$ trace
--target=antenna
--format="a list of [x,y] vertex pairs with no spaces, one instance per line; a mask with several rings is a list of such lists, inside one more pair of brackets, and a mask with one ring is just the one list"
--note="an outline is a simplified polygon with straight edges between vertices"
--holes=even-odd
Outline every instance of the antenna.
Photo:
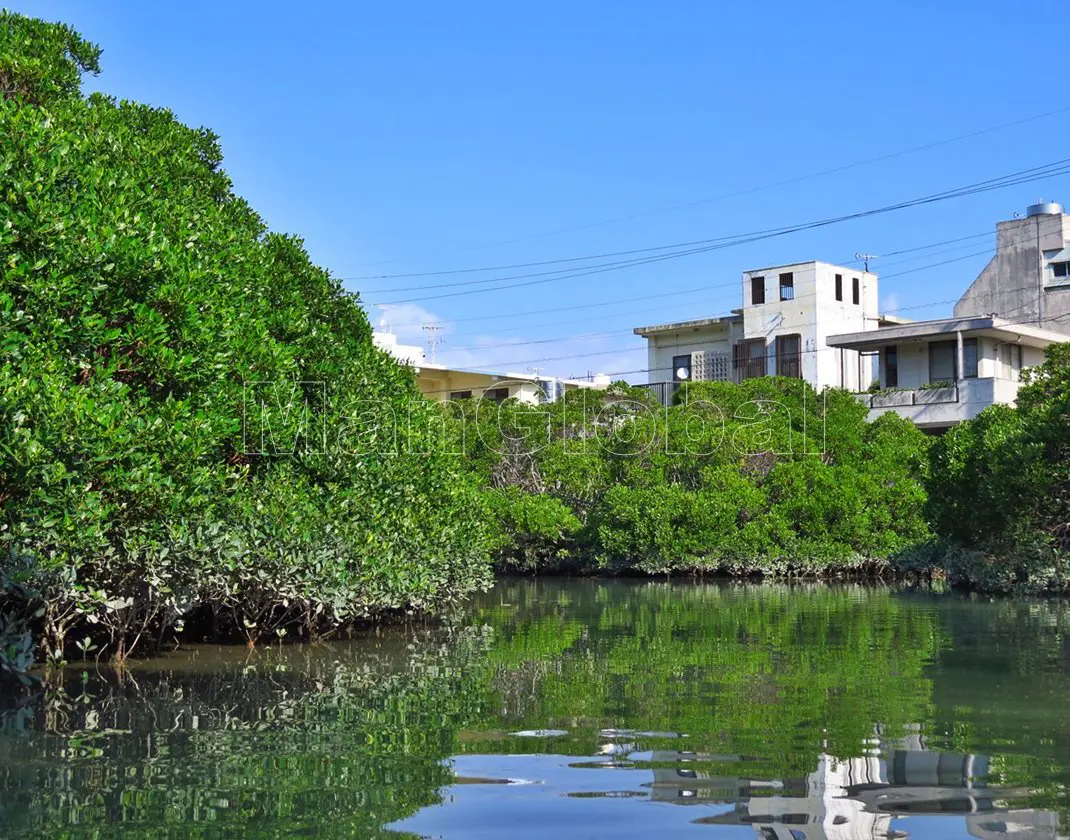
[[422,329],[429,334],[427,341],[430,350],[431,360],[431,364],[435,363],[437,345],[443,343],[445,339],[438,334],[445,328],[441,324],[431,323],[422,324]]
[[864,270],[867,274],[869,271],[869,264],[870,260],[881,258],[878,255],[865,253],[856,253],[855,258],[864,262]]
[[537,379],[540,372],[546,368],[540,367],[528,367],[527,370],[535,375]]

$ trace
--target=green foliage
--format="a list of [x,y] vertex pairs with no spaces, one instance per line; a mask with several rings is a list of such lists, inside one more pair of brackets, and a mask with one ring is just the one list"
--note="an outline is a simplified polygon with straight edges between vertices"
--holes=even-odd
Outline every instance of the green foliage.
[[500,490],[487,491],[488,510],[495,519],[500,542],[497,547],[502,558],[501,565],[503,569],[521,571],[550,570],[562,567],[569,562],[569,545],[580,525],[579,520],[565,504],[552,496],[526,492],[513,486]]
[[1070,554],[1067,538],[1070,527],[1070,429],[1070,343],[1050,346],[1044,364],[1025,372],[1025,383],[1019,390],[1017,407],[993,406],[970,421],[952,428],[934,445],[928,486],[930,519],[942,542],[935,548],[936,565],[945,569],[953,583],[991,591],[1060,591],[1070,589]]
[[[713,572],[816,575],[860,572],[883,568],[887,557],[928,534],[923,515],[927,438],[911,424],[895,416],[867,425],[864,407],[848,393],[830,390],[819,394],[799,379],[761,378],[738,384],[716,382],[687,384],[677,392],[675,404],[667,409],[652,403],[649,392],[618,384],[606,392],[574,391],[560,405],[537,407],[506,404],[486,415],[470,409],[471,466],[491,485],[553,500],[540,508],[546,527],[526,529],[523,539],[524,567],[653,572]],[[514,523],[506,523],[505,545],[518,531]]]
[[214,627],[252,641],[286,632],[321,633],[382,610],[432,607],[488,584],[488,535],[476,486],[432,433],[437,409],[420,398],[409,372],[372,346],[370,326],[356,299],[310,261],[299,239],[268,232],[263,222],[232,190],[215,134],[180,124],[169,111],[77,93],[77,71],[96,68],[96,50],[64,27],[5,13],[0,26],[5,54],[0,68],[27,93],[0,101],[0,499],[1,570],[29,592],[46,651],[58,656],[75,627],[90,633],[108,655],[124,655],[138,640],[157,639],[198,607],[211,611]]
[[0,9],[0,93],[5,98],[16,98],[38,104],[47,103],[76,94],[80,89],[82,74],[86,72],[99,73],[100,48],[82,39],[78,33],[68,26],[25,17]]
[[973,420],[950,429],[933,445],[929,509],[934,528],[941,534],[953,540],[968,543],[974,539],[998,534],[1007,529],[1030,488],[1020,483],[1022,428],[1022,417],[1014,408],[1000,405],[988,408]]

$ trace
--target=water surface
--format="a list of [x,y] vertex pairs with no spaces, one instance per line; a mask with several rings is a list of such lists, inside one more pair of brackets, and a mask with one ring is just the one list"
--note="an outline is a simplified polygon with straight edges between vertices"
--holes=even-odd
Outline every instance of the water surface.
[[345,642],[255,650],[194,646],[136,666],[123,676],[77,664],[40,694],[6,699],[0,717],[0,837],[157,837],[558,838],[734,837],[739,838],[1056,838],[1070,835],[1070,605],[1060,601],[989,601],[867,588],[550,580],[505,581],[442,622],[385,628]]

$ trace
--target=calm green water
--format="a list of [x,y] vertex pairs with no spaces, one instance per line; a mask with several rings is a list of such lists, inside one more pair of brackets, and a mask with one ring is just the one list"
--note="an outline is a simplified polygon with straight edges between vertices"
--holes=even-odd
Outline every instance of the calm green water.
[[136,665],[124,679],[76,667],[45,696],[7,700],[0,724],[0,837],[125,837],[590,838],[1050,838],[1070,836],[1070,605],[1065,602],[981,601],[857,588],[710,585],[579,581],[507,581],[439,625],[386,629],[349,642],[265,650],[197,648]]

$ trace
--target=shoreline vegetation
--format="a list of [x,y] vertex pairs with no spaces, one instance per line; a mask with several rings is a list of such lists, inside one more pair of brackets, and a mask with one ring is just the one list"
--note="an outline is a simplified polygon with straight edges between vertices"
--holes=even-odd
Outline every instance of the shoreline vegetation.
[[[29,682],[32,665],[92,655],[116,660],[149,653],[190,633],[247,643],[331,637],[359,623],[397,613],[437,610],[489,585],[495,572],[793,577],[943,577],[952,585],[993,592],[1056,593],[1070,590],[1070,351],[1056,346],[1020,393],[1017,409],[998,407],[934,440],[894,415],[867,424],[865,408],[850,394],[783,378],[685,385],[667,410],[646,391],[618,382],[605,392],[573,391],[554,407],[429,402],[418,393],[410,370],[375,348],[360,300],[309,259],[299,239],[271,232],[231,187],[214,133],[181,125],[168,110],[80,92],[83,73],[98,74],[100,50],[67,27],[3,11],[0,15],[0,260],[0,678]],[[302,411],[248,400],[248,383],[285,383]],[[248,446],[249,427],[270,429],[273,449]],[[313,429],[330,429],[334,446],[314,445]]]

